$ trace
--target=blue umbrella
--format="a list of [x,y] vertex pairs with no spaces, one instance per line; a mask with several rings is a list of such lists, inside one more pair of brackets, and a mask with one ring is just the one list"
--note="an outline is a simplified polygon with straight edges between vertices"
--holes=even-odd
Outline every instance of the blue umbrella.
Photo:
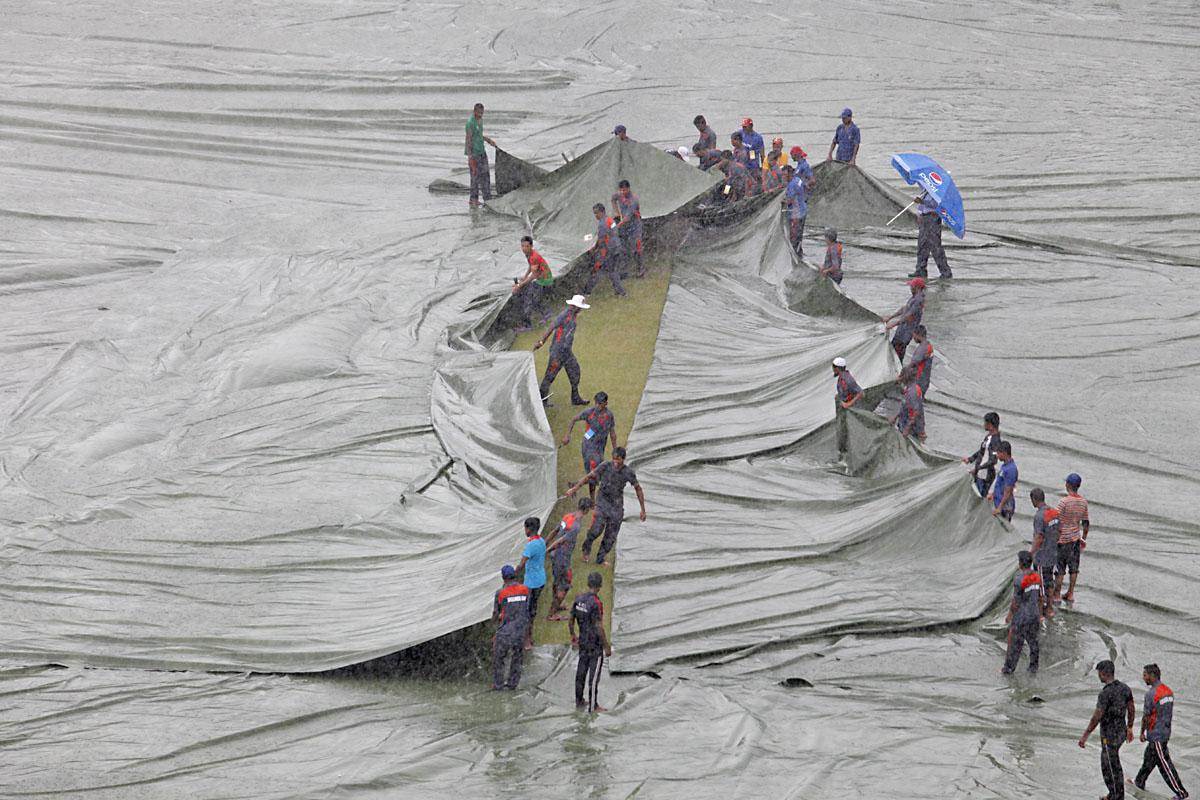
[[965,217],[961,195],[949,172],[927,155],[915,153],[902,153],[892,155],[892,165],[908,184],[917,184],[937,202],[939,215],[958,238],[963,238],[965,233]]

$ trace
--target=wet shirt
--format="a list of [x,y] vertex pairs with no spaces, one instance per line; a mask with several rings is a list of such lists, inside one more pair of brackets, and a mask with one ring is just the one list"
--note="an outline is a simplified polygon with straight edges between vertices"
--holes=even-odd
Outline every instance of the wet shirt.
[[828,270],[828,275],[833,279],[837,281],[841,280],[843,276],[842,269],[842,244],[839,242],[833,242],[827,245],[823,268]]
[[574,307],[569,307],[558,315],[552,324],[550,336],[551,348],[551,353],[565,353],[571,351],[577,326],[577,317]]
[[861,388],[849,370],[843,370],[838,376],[836,382],[838,400],[845,403],[849,398],[862,392]]
[[529,608],[529,589],[520,583],[505,586],[496,592],[494,599],[494,616],[498,618],[499,624],[497,631],[497,637],[509,640],[519,640],[524,638],[530,625]]
[[1033,553],[1034,563],[1039,567],[1052,567],[1056,564],[1059,533],[1059,515],[1058,510],[1043,504],[1034,511],[1033,520],[1034,542],[1039,534],[1043,537],[1042,546]]
[[1151,686],[1145,694],[1143,713],[1149,720],[1146,730],[1146,737],[1149,742],[1166,742],[1170,739],[1173,716],[1173,692],[1164,684],[1158,682]]
[[589,592],[577,595],[572,606],[572,614],[578,630],[579,650],[594,651],[603,649],[603,621],[604,611],[603,604],[599,597],[593,592]]
[[1013,599],[1016,604],[1016,610],[1013,616],[1013,623],[1018,626],[1025,626],[1039,621],[1043,597],[1042,593],[1043,589],[1040,575],[1035,570],[1025,575],[1019,574],[1014,578],[1013,587]]
[[618,213],[622,222],[629,221],[617,230],[623,235],[630,236],[640,236],[642,232],[642,223],[639,200],[636,194],[630,193],[626,199],[618,192],[612,196],[613,207]]
[[573,420],[583,422],[587,427],[582,436],[582,450],[585,455],[590,452],[595,453],[603,453],[615,424],[615,419],[611,411],[606,408],[602,410],[594,405],[580,412]]
[[614,237],[616,236],[615,223],[611,217],[601,217],[597,222],[597,230],[595,240],[595,258],[597,264],[604,264],[613,251]]
[[470,138],[470,147],[471,153],[476,155],[485,153],[485,143],[483,131],[483,123],[473,115],[468,120],[465,127],[466,131]]
[[546,582],[545,560],[546,556],[546,542],[541,536],[528,537],[522,556],[526,559],[525,567],[524,584],[530,589],[537,589],[543,587]]
[[745,166],[734,159],[728,162],[726,169],[727,180],[726,184],[730,190],[727,196],[732,200],[740,200],[747,196],[749,189],[749,174]]
[[933,351],[932,345],[927,340],[914,348],[910,357],[909,366],[915,370],[916,380],[921,387],[923,392],[927,393],[930,385]]
[[923,289],[910,296],[901,313],[901,321],[896,327],[894,339],[900,341],[910,341],[916,326],[921,324],[923,317],[923,312],[925,301],[925,293]]
[[861,135],[857,125],[852,122],[848,127],[843,124],[837,127],[832,141],[837,147],[835,155],[835,159],[839,161],[848,161],[853,157],[855,148],[861,141]]
[[804,181],[807,187],[814,179],[814,174],[811,166],[805,158],[801,158],[794,166],[794,177],[798,177]]
[[561,520],[552,557],[556,571],[561,572],[569,568],[574,551],[577,538],[582,526],[583,514],[572,512],[565,515]]
[[781,151],[771,150],[765,155],[763,166],[764,173],[775,167],[781,167],[789,163],[789,159],[787,154]]
[[762,169],[762,157],[765,152],[765,144],[762,135],[757,132],[747,132],[743,130],[741,132],[743,144],[747,151],[750,159],[749,166],[754,169]]
[[[992,489],[994,506],[1005,511],[1015,510],[1015,488],[1018,481],[1018,470],[1015,460],[1010,458],[999,466],[994,484]],[[1010,487],[1013,491],[1013,495],[1002,505],[1004,491]]]
[[781,188],[786,185],[786,180],[782,170],[778,167],[772,167],[763,171],[763,192],[770,192]]
[[995,465],[997,461],[995,454],[995,449],[1000,440],[999,434],[988,434],[984,439],[979,449],[971,458],[973,465],[972,473],[975,477],[984,480],[989,486],[993,482],[995,474]]
[[719,163],[722,157],[720,150],[714,149],[708,149],[698,157],[701,170],[707,170]]
[[807,216],[807,189],[801,176],[796,176],[789,182],[785,193],[790,219],[801,219]]
[[1097,708],[1102,714],[1099,726],[1103,739],[1114,742],[1118,740],[1124,741],[1127,728],[1127,706],[1133,699],[1132,693],[1128,686],[1118,680],[1113,680],[1102,688],[1099,693],[1097,703]]
[[699,133],[699,137],[696,143],[701,145],[707,150],[712,150],[716,148],[717,144],[717,136],[715,132],[711,127],[706,125]]
[[553,286],[553,275],[547,262],[536,250],[531,249],[530,253],[527,257],[528,266],[533,270],[534,278],[534,282],[542,286]]
[[923,193],[921,201],[918,205],[916,210],[917,216],[923,216],[929,214],[937,214],[938,210],[938,203],[932,196],[927,193]]
[[1079,540],[1082,534],[1081,527],[1081,521],[1089,519],[1087,500],[1077,494],[1069,494],[1060,501],[1058,506],[1059,518],[1059,542],[1065,544]]
[[597,469],[598,492],[597,497],[597,509],[606,516],[623,515],[623,503],[624,489],[626,485],[638,486],[637,476],[627,463],[618,470],[613,461],[603,461]]

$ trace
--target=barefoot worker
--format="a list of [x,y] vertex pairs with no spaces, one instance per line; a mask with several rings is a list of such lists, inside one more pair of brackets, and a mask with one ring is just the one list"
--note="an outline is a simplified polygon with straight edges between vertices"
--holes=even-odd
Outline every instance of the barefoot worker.
[[[590,712],[602,712],[607,710],[598,704],[598,686],[605,656],[611,656],[611,646],[604,631],[603,623],[604,609],[598,594],[603,584],[602,574],[593,571],[588,577],[588,591],[575,597],[569,622],[569,630],[572,646],[580,651],[575,680],[575,698],[577,710],[586,710]],[[585,684],[588,694],[585,700]]]
[[[562,445],[567,446],[577,422],[585,422],[585,427],[581,447],[584,474],[590,474],[603,461],[605,452],[610,436],[615,449],[618,445],[615,417],[608,408],[608,394],[600,390],[594,397],[594,405],[585,409],[573,418],[567,431],[563,436]],[[589,483],[589,494],[594,501],[596,492],[596,481],[592,479]]]
[[626,450],[621,447],[615,447],[612,452],[612,460],[603,462],[567,490],[567,496],[573,496],[583,484],[593,479],[598,481],[597,504],[592,523],[583,544],[583,560],[589,562],[591,547],[596,538],[603,534],[596,560],[597,566],[604,566],[608,553],[614,549],[624,516],[623,493],[625,485],[633,485],[640,505],[640,521],[646,521],[646,511],[644,493],[633,470],[626,463]]
[[582,528],[585,516],[595,507],[591,498],[582,498],[577,505],[578,511],[564,515],[558,528],[552,533],[547,541],[547,551],[551,561],[554,594],[547,618],[551,621],[562,621],[566,619],[559,614],[563,609],[563,602],[572,585],[572,572],[570,568],[578,535]]

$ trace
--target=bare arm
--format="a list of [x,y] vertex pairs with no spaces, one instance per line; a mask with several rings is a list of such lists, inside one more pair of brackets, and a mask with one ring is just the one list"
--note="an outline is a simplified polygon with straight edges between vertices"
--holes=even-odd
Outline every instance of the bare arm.
[[[586,475],[568,489],[566,493],[568,497],[573,496],[578,489],[587,482],[597,477],[599,466],[597,468],[592,470]],[[640,495],[640,487],[639,489],[639,497]]]
[[578,415],[572,419],[568,428],[562,440],[562,445],[565,446],[569,444],[571,435],[576,424],[579,420]]
[[610,447],[614,449],[619,446],[617,435],[617,424],[614,417],[612,425],[611,438],[610,436],[611,442]]
[[530,267],[525,274],[514,286],[512,291],[515,293],[530,283],[534,277],[534,272],[532,267]]
[[1132,742],[1133,738],[1133,731],[1135,716],[1135,704],[1132,698],[1127,702],[1127,742]]
[[1099,724],[1102,717],[1102,713],[1101,709],[1097,708],[1090,719],[1088,725],[1079,740],[1078,744],[1080,748],[1084,748],[1087,740],[1091,734]]
[[855,165],[856,163],[856,157],[859,150],[860,144],[856,144],[855,146],[849,162],[850,164]]
[[635,492],[640,505],[640,520],[645,522],[647,515],[643,490],[640,484],[635,484]]
[[847,409],[851,408],[855,403],[863,397],[863,393],[859,392],[850,396],[845,402],[841,403],[842,408]]

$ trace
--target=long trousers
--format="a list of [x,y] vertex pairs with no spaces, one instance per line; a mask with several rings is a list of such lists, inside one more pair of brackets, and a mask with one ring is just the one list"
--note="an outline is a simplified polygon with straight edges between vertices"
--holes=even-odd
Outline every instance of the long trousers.
[[621,280],[622,258],[610,252],[603,262],[594,265],[592,273],[584,285],[582,293],[589,296],[602,278],[606,276],[610,279],[614,293],[619,296],[626,296],[626,291],[623,287]]
[[945,276],[951,274],[951,269],[948,263],[941,239],[942,225],[940,217],[935,213],[930,213],[919,216],[918,244],[917,259],[915,272],[923,276],[927,274],[927,268],[928,258],[932,255],[941,275]]
[[470,201],[479,201],[481,194],[483,201],[492,200],[492,192],[489,162],[486,151],[469,156],[468,161],[470,172]]
[[1135,779],[1136,786],[1143,788],[1151,772],[1157,767],[1169,789],[1178,797],[1188,797],[1188,793],[1182,784],[1177,771],[1171,759],[1167,742],[1148,742],[1144,754],[1142,765]]
[[1108,800],[1124,800],[1124,775],[1121,763],[1119,750],[1124,742],[1123,736],[1113,741],[1106,739],[1101,740],[1100,762],[1102,775],[1108,790]]
[[522,638],[512,641],[497,636],[493,642],[493,687],[516,689],[522,676],[524,648],[524,642]]
[[802,242],[806,221],[806,216],[795,219],[789,219],[789,238],[793,249],[799,257],[803,257]]
[[1003,669],[1008,673],[1014,670],[1019,660],[1024,644],[1028,642],[1029,650],[1029,672],[1036,672],[1039,666],[1040,648],[1038,637],[1040,630],[1040,624],[1035,621],[1031,623],[1020,625],[1013,625],[1011,637]]
[[623,514],[619,513],[609,517],[597,510],[593,517],[593,521],[583,542],[583,552],[585,556],[590,554],[591,547],[596,538],[603,534],[596,558],[596,564],[604,562],[609,552],[614,549],[623,519]]
[[535,282],[530,282],[520,291],[523,319],[531,326],[536,323],[543,312],[542,301],[547,288]]
[[545,374],[540,385],[540,393],[542,398],[548,397],[551,385],[556,378],[560,370],[565,369],[571,386],[572,400],[580,399],[579,386],[581,375],[580,366],[573,352],[559,353],[551,351]]
[[622,245],[624,264],[622,268],[627,271],[632,267],[636,267],[638,276],[644,273],[643,248],[643,239],[641,233],[627,234],[622,233],[619,238]]
[[582,707],[586,705],[588,711],[594,711],[598,703],[598,689],[604,658],[603,650],[599,649],[594,650],[580,648],[579,659],[575,679],[575,698],[577,707]]

